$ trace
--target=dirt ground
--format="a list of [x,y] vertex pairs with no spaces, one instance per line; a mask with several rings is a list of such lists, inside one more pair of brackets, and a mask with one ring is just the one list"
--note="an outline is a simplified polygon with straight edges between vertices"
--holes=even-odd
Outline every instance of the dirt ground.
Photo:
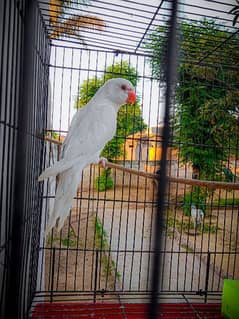
[[[150,276],[152,264],[152,255],[154,235],[152,226],[155,218],[156,190],[151,180],[137,179],[132,180],[131,176],[117,176],[116,184],[113,190],[97,193],[94,189],[92,180],[96,177],[96,172],[87,175],[80,189],[72,212],[61,233],[54,232],[53,238],[48,237],[45,262],[45,290],[67,293],[84,292],[85,296],[96,290],[103,295],[106,291],[111,298],[118,298],[122,291],[127,292],[148,291],[150,287]],[[195,291],[204,290],[207,269],[208,253],[210,251],[210,273],[208,287],[209,291],[217,291],[222,289],[223,278],[239,277],[239,263],[238,246],[239,220],[237,207],[214,207],[208,212],[204,220],[204,229],[199,229],[195,232],[188,217],[184,216],[179,204],[181,198],[186,191],[184,187],[178,187],[171,185],[168,190],[167,202],[170,204],[164,214],[165,228],[163,236],[162,250],[164,251],[161,268],[162,276],[162,290],[167,291]],[[226,194],[220,191],[214,193],[214,198],[239,196],[231,192]],[[109,294],[113,291],[119,291],[115,296]],[[97,219],[98,233],[95,229]],[[55,247],[54,255],[52,248]]]

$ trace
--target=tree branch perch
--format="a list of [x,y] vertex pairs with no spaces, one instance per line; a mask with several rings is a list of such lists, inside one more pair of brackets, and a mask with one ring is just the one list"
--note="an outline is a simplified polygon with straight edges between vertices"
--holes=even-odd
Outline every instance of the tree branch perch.
[[[220,182],[216,181],[201,180],[184,178],[180,177],[176,177],[168,176],[167,179],[169,183],[173,183],[189,185],[193,186],[206,187],[212,189],[222,189],[239,190],[239,183]],[[131,174],[143,177],[152,179],[157,180],[159,179],[159,175],[129,168],[127,168],[121,165],[110,162],[107,162],[107,167],[123,171],[128,173]],[[62,142],[60,140],[54,139],[48,136],[44,136],[44,140],[58,145],[62,145]]]

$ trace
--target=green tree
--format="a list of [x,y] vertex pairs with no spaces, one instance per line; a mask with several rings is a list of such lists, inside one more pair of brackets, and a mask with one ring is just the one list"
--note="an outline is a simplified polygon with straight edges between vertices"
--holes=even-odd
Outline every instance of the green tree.
[[[180,155],[184,163],[190,161],[199,178],[217,179],[222,171],[222,167],[229,158],[230,155],[237,155],[239,128],[238,122],[239,110],[239,43],[238,36],[234,35],[225,29],[219,28],[213,21],[203,20],[192,24],[184,23],[180,26],[181,30],[181,44],[180,59],[178,69],[178,83],[176,93],[176,106],[174,131],[175,139],[180,150]],[[162,79],[163,54],[165,49],[165,28],[159,27],[156,31],[152,33],[149,46],[153,51],[155,57],[151,60],[152,70],[157,77]]]
[[[120,109],[118,113],[117,124],[117,128],[115,137],[109,142],[108,142],[103,151],[101,155],[111,159],[116,158],[123,154],[123,145],[125,141],[125,137],[134,133],[144,130],[146,128],[146,124],[143,121],[139,98],[134,105],[130,104],[123,105]],[[99,78],[91,78],[84,81],[79,90],[79,96],[76,100],[75,105],[76,108],[84,107],[87,103],[94,95],[99,88],[104,84],[104,82],[112,78],[122,77],[131,81],[134,86],[136,86],[138,78],[137,73],[134,67],[131,67],[127,61],[123,61],[107,67],[103,75]]]

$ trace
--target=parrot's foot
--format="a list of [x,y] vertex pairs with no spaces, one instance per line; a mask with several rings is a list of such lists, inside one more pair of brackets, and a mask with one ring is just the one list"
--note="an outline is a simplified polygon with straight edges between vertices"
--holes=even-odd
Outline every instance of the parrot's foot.
[[106,159],[107,158],[101,157],[99,161],[99,164],[105,169],[107,169],[107,164],[108,160]]

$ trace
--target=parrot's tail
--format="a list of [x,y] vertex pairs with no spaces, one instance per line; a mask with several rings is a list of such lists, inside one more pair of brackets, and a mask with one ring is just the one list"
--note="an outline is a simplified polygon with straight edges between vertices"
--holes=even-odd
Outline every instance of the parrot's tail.
[[79,183],[80,184],[82,173],[84,166],[80,165],[75,165],[63,173],[58,175],[59,179],[57,185],[55,200],[53,210],[50,214],[45,233],[48,234],[55,225],[58,219],[58,232],[62,228],[65,220],[69,214],[74,201],[74,197],[76,194]]

